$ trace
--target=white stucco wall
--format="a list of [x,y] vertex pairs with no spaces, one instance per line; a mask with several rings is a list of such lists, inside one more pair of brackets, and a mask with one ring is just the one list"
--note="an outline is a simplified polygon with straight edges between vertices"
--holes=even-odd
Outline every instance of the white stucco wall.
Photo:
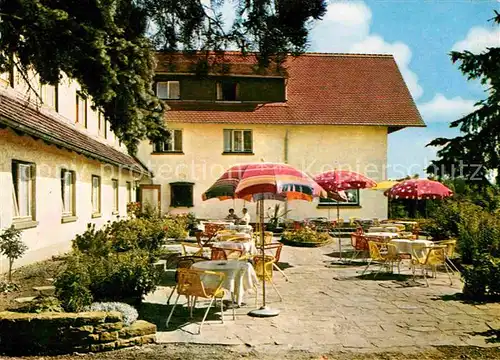
[[[23,258],[17,261],[16,266],[50,257],[55,254],[62,253],[70,249],[72,239],[79,233],[85,231],[88,223],[94,223],[98,227],[110,221],[126,216],[126,206],[127,200],[126,181],[134,182],[134,175],[127,170],[121,170],[109,164],[103,164],[72,152],[49,145],[40,140],[35,140],[28,136],[20,136],[8,129],[0,129],[0,228],[10,227],[13,220],[12,179],[11,166],[12,160],[18,160],[36,163],[36,193],[35,198],[37,227],[23,230],[22,235],[23,241],[28,245],[29,250]],[[62,215],[62,205],[60,175],[61,168],[74,170],[76,174],[76,210],[77,222],[61,223]],[[101,175],[101,217],[92,219],[91,214],[91,175]],[[119,215],[112,215],[113,194],[111,182],[113,178],[119,179]],[[6,271],[7,261],[0,257],[0,272]]]
[[[376,180],[386,179],[387,145],[387,127],[310,125],[306,126],[256,125],[241,126],[217,124],[207,124],[169,123],[170,128],[183,130],[183,154],[164,154],[152,155],[152,145],[148,142],[143,142],[139,148],[138,157],[155,173],[154,184],[162,184],[162,210],[175,213],[193,211],[198,217],[209,218],[220,218],[226,215],[229,208],[234,206],[239,214],[243,205],[243,200],[220,201],[216,200],[202,201],[201,196],[226,169],[235,164],[264,161],[269,162],[285,162],[285,137],[288,130],[288,163],[312,175],[334,168],[349,169],[363,173]],[[387,213],[387,201],[382,193],[371,190],[360,190],[360,207],[346,207],[341,209],[341,217],[358,216],[364,218],[378,217],[385,218]],[[223,155],[223,129],[253,129],[253,145],[254,155]],[[170,208],[170,182],[185,181],[194,182],[194,208]],[[312,204],[302,201],[291,201],[288,206],[291,210],[289,217],[295,219],[318,216],[336,217],[336,209],[318,208],[316,199]],[[255,204],[246,204],[254,220]],[[268,201],[265,206],[270,206],[272,202]]]

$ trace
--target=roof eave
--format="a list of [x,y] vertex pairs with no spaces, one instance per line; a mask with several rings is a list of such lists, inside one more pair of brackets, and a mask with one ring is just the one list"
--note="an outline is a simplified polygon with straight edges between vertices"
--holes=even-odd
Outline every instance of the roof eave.
[[0,123],[1,123],[14,130],[20,131],[48,142],[54,145],[62,147],[93,159],[135,172],[142,175],[153,176],[152,172],[145,167],[142,169],[132,166],[120,163],[106,157],[95,154],[60,139],[55,138],[30,127],[23,125],[9,119],[4,116],[0,116]]

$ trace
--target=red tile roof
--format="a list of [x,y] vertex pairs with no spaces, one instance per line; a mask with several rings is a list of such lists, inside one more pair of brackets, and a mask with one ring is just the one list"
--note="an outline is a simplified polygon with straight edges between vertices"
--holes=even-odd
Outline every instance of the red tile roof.
[[55,117],[49,116],[37,110],[34,105],[27,101],[13,96],[3,91],[0,94],[0,123],[9,127],[45,141],[52,144],[57,145],[95,159],[99,161],[107,163],[140,173],[150,175],[150,171],[137,159],[95,139],[79,131],[70,125]]
[[[394,59],[391,55],[333,54],[307,53],[298,57],[290,57],[285,64],[287,72],[287,103],[262,104],[250,112],[206,110],[171,110],[166,112],[166,122],[211,123],[252,124],[320,125],[376,125],[392,127],[421,127],[425,125],[408,90]],[[230,53],[228,59],[239,58],[234,53]],[[252,57],[244,57],[248,63],[253,63]],[[233,70],[231,75],[238,75]]]

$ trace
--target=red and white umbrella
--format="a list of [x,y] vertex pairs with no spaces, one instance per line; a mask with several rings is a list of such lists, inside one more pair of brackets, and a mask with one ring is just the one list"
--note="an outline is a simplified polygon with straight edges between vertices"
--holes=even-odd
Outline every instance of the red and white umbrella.
[[314,180],[322,187],[327,191],[335,192],[354,189],[362,189],[375,187],[377,184],[375,181],[369,178],[364,175],[352,171],[342,170],[334,170],[322,173],[314,177]]
[[397,199],[412,199],[417,200],[440,199],[447,197],[453,196],[453,192],[447,187],[440,182],[427,179],[411,179],[400,182],[384,192],[384,194],[390,198]]

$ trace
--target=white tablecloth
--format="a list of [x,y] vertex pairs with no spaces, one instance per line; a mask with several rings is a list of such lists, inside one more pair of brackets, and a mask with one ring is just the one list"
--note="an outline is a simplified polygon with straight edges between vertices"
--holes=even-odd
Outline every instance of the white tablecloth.
[[231,249],[241,250],[243,255],[247,254],[254,255],[258,252],[254,242],[252,239],[247,240],[249,241],[241,242],[224,241],[214,242],[211,246],[216,247]]
[[225,229],[230,230],[234,230],[245,233],[250,233],[254,230],[253,229],[251,225],[235,225],[234,222],[226,221],[202,221],[197,225],[198,230],[204,231],[205,229],[205,224],[208,223],[224,225]]
[[234,230],[246,233],[248,234],[252,232],[253,230],[252,226],[250,225],[238,225],[230,224],[228,228],[230,230]]
[[392,239],[389,243],[395,245],[397,253],[402,254],[411,254],[412,256],[415,254],[420,258],[426,257],[429,249],[423,249],[426,247],[431,247],[435,244],[431,241],[427,240],[420,240],[398,239]]
[[369,238],[370,237],[377,237],[390,238],[390,239],[398,237],[398,235],[397,233],[389,232],[368,232],[364,233],[364,235]]
[[[235,260],[215,260],[213,261],[205,261],[194,263],[192,266],[193,269],[202,270],[206,270],[225,273],[225,278],[222,287],[227,290],[233,295],[235,300],[238,305],[242,304],[244,293],[249,289],[253,289],[258,282],[258,278],[252,265],[248,262]],[[205,283],[208,281],[213,280],[213,277],[208,277],[202,280],[207,287],[215,285],[213,284]]]

